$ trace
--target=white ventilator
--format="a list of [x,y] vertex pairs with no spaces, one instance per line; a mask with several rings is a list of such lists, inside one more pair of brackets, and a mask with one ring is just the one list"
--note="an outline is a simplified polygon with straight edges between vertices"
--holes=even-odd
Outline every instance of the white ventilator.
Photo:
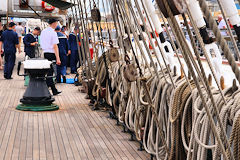
[[[209,58],[212,65],[215,70],[218,81],[219,81],[222,74],[221,71],[222,63],[222,59],[221,54],[217,45],[214,42],[210,44],[205,44],[205,48],[207,52]],[[197,0],[188,0],[189,3],[188,3],[190,11],[192,15],[193,19],[195,22],[198,28],[202,28],[202,27],[206,26],[201,9]],[[226,1],[227,4],[230,1]]]

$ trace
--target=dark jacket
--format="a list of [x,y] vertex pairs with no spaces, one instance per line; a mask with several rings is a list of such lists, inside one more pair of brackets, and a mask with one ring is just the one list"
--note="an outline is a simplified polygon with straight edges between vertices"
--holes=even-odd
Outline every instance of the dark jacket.
[[[70,49],[71,51],[76,50],[78,50],[78,43],[77,45],[76,35],[75,35],[72,33],[70,33],[69,36],[69,43]],[[78,34],[78,39],[80,43],[80,38]]]
[[24,50],[26,54],[27,55],[31,58],[35,58],[35,46],[32,46],[31,43],[36,42],[37,42],[37,37],[34,37],[34,35],[30,33],[31,34],[27,34],[23,39],[24,46]]
[[70,50],[69,44],[67,39],[66,35],[62,34],[64,33],[58,32],[57,31],[57,35],[59,39],[59,43],[58,46],[59,50],[59,54],[61,62],[61,66],[66,66],[67,64],[67,54],[68,50]]
[[16,53],[16,45],[20,44],[19,43],[19,42],[18,38],[17,33],[12,30],[7,29],[7,30],[3,32],[1,37],[0,40],[1,41],[3,42],[4,53]]

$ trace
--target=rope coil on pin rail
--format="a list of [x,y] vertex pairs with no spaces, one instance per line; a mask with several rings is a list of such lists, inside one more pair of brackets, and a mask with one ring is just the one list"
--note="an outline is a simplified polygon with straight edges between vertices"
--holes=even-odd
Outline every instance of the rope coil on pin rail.
[[[196,83],[198,89],[201,97],[204,103],[204,108],[206,109],[208,117],[209,117],[211,124],[213,128],[214,134],[217,138],[218,141],[221,145],[222,152],[225,158],[226,158],[226,154],[225,149],[221,140],[219,136],[216,132],[216,128],[214,124],[214,122],[211,116],[210,110],[207,108],[206,103],[206,102],[203,95],[200,87],[198,83]],[[184,50],[189,48],[187,48],[185,45],[187,45],[181,42],[185,42],[185,40],[182,32],[180,30],[175,18],[174,18],[172,13],[169,7],[169,5],[166,0],[164,0],[164,3],[167,8],[168,12],[170,15],[171,20],[172,20],[174,25],[176,25],[172,28],[176,27],[178,31],[180,31],[175,33],[179,36],[176,37],[181,39],[179,40],[183,45],[184,47]],[[187,64],[190,70],[194,80],[195,81],[197,82],[197,79],[195,73],[194,73],[192,65],[190,64],[190,60],[189,58],[185,56],[185,60],[187,61]],[[221,124],[221,121],[219,119],[219,115],[218,110],[215,105],[214,108],[217,113],[218,122]],[[224,133],[224,142],[226,142],[226,133]],[[229,145],[227,142],[227,147],[229,150]],[[222,130],[223,132],[225,131],[223,130]],[[184,51],[183,53],[185,54]],[[214,101],[213,102],[214,104]]]
[[[187,6],[188,8],[188,16],[191,21],[193,28],[195,32],[196,38],[198,39],[200,46],[203,51],[203,53],[206,58],[208,64],[212,73],[218,88],[219,89],[223,100],[226,105],[226,101],[219,83],[218,84],[218,80],[213,68],[213,66],[210,61],[210,59],[206,51],[206,48],[204,47],[204,43],[207,44],[206,41],[208,39],[208,42],[213,41],[211,40],[212,38],[209,39],[208,33],[207,34],[206,26],[204,30],[206,32],[205,36],[202,34],[201,29],[200,27],[200,31],[199,31],[193,18],[193,14],[192,16],[189,6]],[[199,54],[196,54],[197,58],[200,59]],[[204,39],[201,39],[201,35],[202,37]],[[194,5],[196,5],[195,3]],[[206,38],[207,36],[208,38]],[[200,7],[199,8],[200,10]]]
[[[157,120],[157,116],[155,110],[153,106],[151,97],[149,93],[148,87],[145,80],[142,80],[144,89],[146,90],[146,96],[150,106],[152,112],[154,116],[153,116],[155,121],[157,122],[157,126],[160,128],[161,128],[160,125],[159,121]],[[164,140],[162,132],[160,132],[162,143],[163,141],[164,147],[165,148],[167,155],[168,153],[168,148],[166,144],[165,139]],[[136,37],[133,30],[131,25],[130,24],[130,28],[133,32],[135,38]],[[120,1],[121,5],[121,9],[125,10],[124,9],[122,6],[123,6],[123,5]],[[129,21],[128,17],[126,15],[126,19]],[[139,65],[138,64],[138,68],[141,69]]]
[[[163,59],[165,66],[166,67],[168,72],[167,72],[170,78],[171,82],[175,89],[175,85],[173,81],[172,77],[170,73],[171,72],[168,66],[167,65],[163,55],[162,55]],[[134,18],[135,16],[131,3],[130,4],[129,0],[127,0],[128,4],[127,2],[128,6],[133,14],[132,14]],[[146,25],[143,15],[141,14],[143,13],[139,13],[143,23],[144,27],[147,28],[147,25]],[[146,31],[147,34],[150,41],[150,43],[153,47],[154,45],[152,41],[151,37],[148,31]],[[164,73],[159,59],[157,55],[156,58],[162,72]],[[137,0],[135,0],[135,3],[138,10],[140,12],[140,7]],[[158,46],[160,50],[161,54],[163,53],[163,51],[160,46]],[[153,49],[156,54],[156,50],[154,46]],[[151,56],[150,59],[152,59]],[[150,61],[153,62],[153,60]],[[155,67],[154,68],[155,70]]]
[[[121,76],[123,77],[122,66],[126,64],[123,62],[120,66],[116,66],[116,63],[112,63],[112,67],[109,72],[112,83],[111,84],[112,88],[119,87],[120,104],[116,104],[119,102],[114,102],[115,109],[118,114],[119,121],[124,122],[130,130],[135,132],[137,139],[143,139],[145,150],[154,155],[156,155],[157,159],[166,159],[167,155],[164,149],[163,143],[160,139],[160,133],[166,139],[167,147],[171,146],[171,140],[176,140],[172,143],[175,147],[176,153],[187,153],[187,159],[199,160],[208,158],[208,152],[210,152],[209,148],[212,148],[220,147],[212,132],[208,133],[211,126],[208,120],[208,113],[206,115],[205,102],[211,113],[215,119],[215,113],[209,97],[207,91],[203,91],[205,87],[200,82],[197,89],[193,87],[193,92],[189,96],[189,90],[190,86],[186,87],[186,81],[176,81],[177,77],[174,76],[173,79],[176,84],[177,88],[182,84],[185,84],[183,88],[177,92],[173,91],[171,84],[164,81],[163,77],[160,72],[159,79],[155,77],[147,78],[142,80],[143,82],[139,84],[138,80],[132,83],[127,82],[124,78],[119,82],[120,76],[116,74],[120,68],[121,70]],[[231,135],[231,144],[234,148],[234,157],[238,160],[238,129],[239,117],[237,112],[239,107],[233,107],[224,108],[223,102],[219,93],[211,87],[214,99],[216,100],[216,104],[219,108],[224,128],[226,127],[226,123],[234,126]],[[224,91],[228,105],[233,104],[239,106],[239,96],[233,95],[237,93],[235,88],[232,95],[231,91]],[[178,127],[172,125],[171,127],[168,109],[176,116],[173,120],[177,117],[176,123],[183,116],[182,123],[178,123]],[[174,95],[178,93],[179,94],[174,100],[182,105],[177,105],[177,108],[169,108],[169,99],[173,102],[173,98],[170,98],[169,94]],[[146,84],[150,89],[151,100],[147,99],[147,102],[145,102],[148,95],[144,91],[142,84]],[[217,157],[221,156],[221,152],[215,151],[212,149],[212,153]],[[148,118],[145,119],[143,115],[145,112],[148,108]],[[217,125],[217,131],[220,136],[221,134],[221,127]],[[196,77],[193,71],[190,73],[194,76],[194,81],[196,81]],[[127,56],[125,63],[131,63]],[[203,92],[202,96],[199,90],[199,86]],[[154,118],[157,114],[158,119],[155,122]],[[145,125],[141,125],[142,121],[146,122]],[[129,84],[131,84],[131,90],[129,90]],[[234,97],[234,101],[228,101]],[[143,135],[141,135],[141,131],[145,131]],[[177,129],[181,124],[182,128]],[[212,142],[207,142],[214,140],[215,144]],[[146,72],[142,74],[145,77]],[[207,97],[204,99],[202,101],[202,97]],[[186,51],[186,47],[184,47],[184,51]],[[191,63],[190,59],[187,63]],[[182,155],[178,154],[178,158]],[[154,109],[152,112],[149,110]],[[178,143],[176,146],[175,141]],[[175,133],[172,133],[174,129]],[[117,93],[115,96],[118,97]]]

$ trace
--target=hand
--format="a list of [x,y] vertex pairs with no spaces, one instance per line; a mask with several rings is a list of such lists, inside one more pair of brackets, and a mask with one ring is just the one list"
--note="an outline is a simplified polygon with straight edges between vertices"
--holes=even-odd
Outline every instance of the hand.
[[19,54],[21,53],[21,49],[18,50]]
[[71,50],[69,50],[67,56],[71,54]]
[[29,45],[34,46],[37,44],[38,44],[38,42],[34,42]]
[[56,64],[58,65],[61,65],[61,62],[59,58],[56,60]]

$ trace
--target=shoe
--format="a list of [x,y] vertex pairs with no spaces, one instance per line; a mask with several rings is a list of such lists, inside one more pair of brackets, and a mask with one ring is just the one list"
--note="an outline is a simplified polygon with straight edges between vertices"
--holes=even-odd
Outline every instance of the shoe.
[[56,79],[56,83],[61,83],[61,79],[59,80],[60,79]]
[[62,91],[58,91],[55,86],[51,86],[52,92],[54,96],[60,94],[61,92]]
[[61,91],[54,91],[53,94],[55,96],[63,92]]
[[6,78],[8,77],[3,77],[8,80],[14,79],[12,77]]
[[76,74],[78,72],[74,71],[71,71],[71,74]]
[[66,83],[66,76],[63,76],[63,83]]

